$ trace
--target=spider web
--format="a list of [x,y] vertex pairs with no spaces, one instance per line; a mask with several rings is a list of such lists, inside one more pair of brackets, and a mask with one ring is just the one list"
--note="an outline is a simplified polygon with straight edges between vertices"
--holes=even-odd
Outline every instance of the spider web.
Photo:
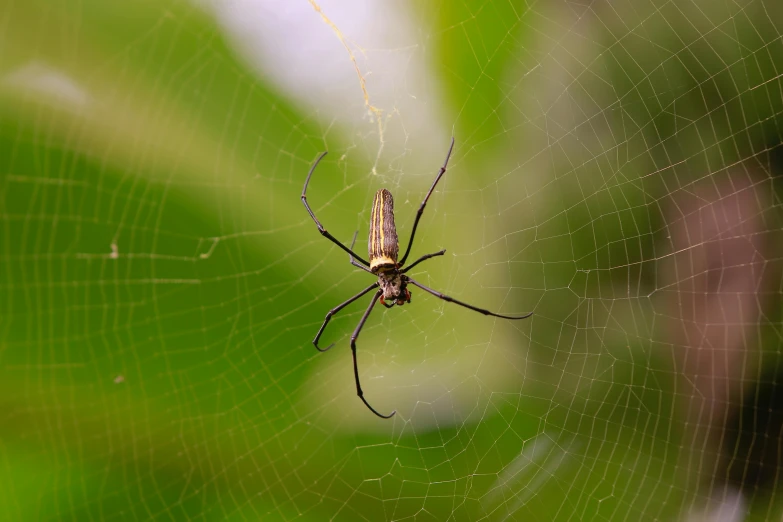
[[[778,520],[783,512],[774,492],[779,485],[781,297],[780,132],[783,9],[774,1],[662,1],[388,3],[211,1],[113,3],[87,0],[78,3],[8,2],[0,9],[0,218],[2,222],[0,322],[0,512],[6,520],[202,519],[217,520]],[[299,201],[303,180],[318,151],[329,150],[308,188],[308,199],[325,228],[347,244],[358,230],[357,253],[366,252],[371,197],[382,186],[393,192],[400,245],[405,248],[417,207],[440,167],[453,134],[456,152],[423,217],[410,258],[448,249],[411,272],[425,286],[506,315],[535,311],[533,318],[516,322],[482,316],[414,289],[410,306],[375,310],[358,338],[359,367],[367,400],[382,412],[399,411],[389,422],[374,417],[355,396],[349,340],[369,301],[369,295],[336,315],[321,341],[335,348],[320,354],[310,345],[327,311],[373,282],[367,274],[352,268],[344,252],[321,237]]]

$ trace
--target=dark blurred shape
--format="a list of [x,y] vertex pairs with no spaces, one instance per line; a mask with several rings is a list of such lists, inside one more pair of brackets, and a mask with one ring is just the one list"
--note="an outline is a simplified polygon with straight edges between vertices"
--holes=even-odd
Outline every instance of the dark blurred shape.
[[779,177],[783,174],[783,144],[780,140],[781,136],[777,136],[775,142],[769,145],[768,149],[769,161],[771,168],[770,174]]
[[[725,476],[728,484],[738,489],[748,498],[759,495],[768,496],[779,486],[779,478],[783,462],[783,372],[780,357],[775,361],[764,361],[760,378],[752,383],[730,409],[724,430],[725,438],[722,444],[723,462],[725,462]],[[783,146],[778,135],[768,147],[769,174],[779,178],[783,172]]]
[[767,371],[748,393],[742,404],[732,410],[725,428],[724,452],[727,458],[727,475],[729,483],[739,489],[748,497],[756,493],[770,493],[778,485],[783,453],[781,446],[783,442],[783,386],[780,379],[783,375],[779,368],[772,371]]

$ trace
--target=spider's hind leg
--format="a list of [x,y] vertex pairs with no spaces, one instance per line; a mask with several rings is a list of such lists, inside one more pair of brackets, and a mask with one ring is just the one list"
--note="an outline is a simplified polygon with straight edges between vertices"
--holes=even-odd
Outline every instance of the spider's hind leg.
[[418,287],[434,296],[439,298],[445,301],[453,303],[485,315],[514,320],[518,320],[527,318],[533,315],[533,311],[523,315],[507,315],[495,313],[485,309],[479,308],[461,301],[425,286],[408,277],[406,281]]
[[353,358],[353,362],[357,395],[372,412],[379,417],[386,419],[390,418],[396,414],[396,410],[391,412],[389,415],[383,415],[373,408],[364,397],[363,391],[360,384],[356,351],[356,341],[377,300],[381,297],[381,291],[379,290],[374,296],[351,337],[351,346]]
[[324,321],[316,336],[313,341],[314,346],[321,352],[325,352],[334,346],[334,342],[325,348],[321,348],[318,346],[318,342],[325,329],[333,315],[335,314],[367,293],[378,286],[377,282],[367,288],[331,310],[327,313]]

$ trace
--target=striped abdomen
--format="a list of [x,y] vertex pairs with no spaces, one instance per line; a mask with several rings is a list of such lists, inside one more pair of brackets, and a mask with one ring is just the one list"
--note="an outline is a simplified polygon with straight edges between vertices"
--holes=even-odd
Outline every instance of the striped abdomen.
[[375,196],[372,207],[369,240],[369,253],[370,269],[374,272],[385,269],[396,267],[399,247],[393,212],[393,196],[387,189],[380,189]]

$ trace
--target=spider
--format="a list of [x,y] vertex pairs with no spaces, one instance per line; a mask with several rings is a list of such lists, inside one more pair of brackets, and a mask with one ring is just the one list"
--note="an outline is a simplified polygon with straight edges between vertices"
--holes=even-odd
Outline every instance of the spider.
[[306,199],[306,191],[312,175],[316,168],[327,152],[321,153],[309,171],[302,191],[301,200],[321,234],[348,253],[351,264],[378,278],[376,282],[328,312],[323,323],[313,341],[314,346],[323,353],[333,347],[334,343],[324,348],[318,347],[318,342],[330,320],[339,311],[371,291],[376,290],[366,310],[350,338],[357,395],[372,412],[379,417],[388,419],[395,415],[396,410],[387,415],[383,415],[373,408],[364,397],[359,378],[356,353],[356,341],[364,325],[378,300],[387,308],[411,302],[411,293],[408,289],[408,285],[414,285],[422,290],[448,302],[452,302],[485,315],[514,320],[529,318],[534,312],[519,316],[502,315],[476,307],[443,294],[424,285],[405,274],[423,261],[445,254],[445,249],[434,253],[424,255],[405,268],[402,268],[410,253],[417,227],[428,200],[446,170],[454,145],[453,137],[444,163],[419,208],[416,215],[408,244],[402,259],[398,260],[399,246],[394,219],[392,194],[386,189],[380,189],[376,194],[372,206],[368,248],[369,254],[369,263],[352,250],[356,240],[356,232],[350,248],[344,245],[326,230],[315,216]]

